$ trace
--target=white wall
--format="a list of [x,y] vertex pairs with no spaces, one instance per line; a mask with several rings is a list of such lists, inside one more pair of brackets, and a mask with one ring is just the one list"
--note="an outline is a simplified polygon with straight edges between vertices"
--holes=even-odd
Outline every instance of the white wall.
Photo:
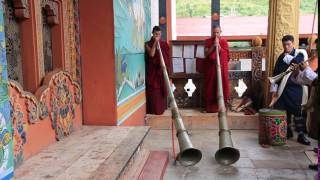
[[172,31],[171,31],[172,33],[172,40],[176,40],[176,35],[177,37],[176,30],[176,0],[171,0],[171,17],[172,27],[171,25]]
[[159,25],[159,0],[151,0],[151,31],[153,27],[157,25]]

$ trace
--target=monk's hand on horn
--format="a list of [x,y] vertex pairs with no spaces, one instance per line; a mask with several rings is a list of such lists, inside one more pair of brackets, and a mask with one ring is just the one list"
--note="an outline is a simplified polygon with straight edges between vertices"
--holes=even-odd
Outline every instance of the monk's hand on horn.
[[219,52],[221,48],[219,43],[220,41],[218,37],[216,37],[215,40],[214,46],[219,48]]
[[217,36],[215,39],[215,44],[214,42],[215,46],[219,46],[219,38]]
[[155,36],[155,41],[158,42],[160,41],[160,36]]

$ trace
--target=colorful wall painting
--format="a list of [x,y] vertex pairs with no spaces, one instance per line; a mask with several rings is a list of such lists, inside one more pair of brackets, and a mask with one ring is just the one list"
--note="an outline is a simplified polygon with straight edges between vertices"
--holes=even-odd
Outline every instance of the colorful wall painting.
[[[140,95],[145,93],[145,77],[144,42],[148,40],[151,34],[151,15],[150,0],[114,0],[114,13],[115,35],[115,42],[116,84],[118,115],[118,125],[122,124],[127,118],[144,104],[145,104],[145,96]],[[131,108],[124,110],[125,106]]]
[[8,95],[8,78],[7,67],[5,43],[4,23],[3,14],[3,0],[0,0],[1,5],[0,8],[0,180],[10,180],[13,176],[13,150],[12,131],[12,127],[10,119],[10,105]]

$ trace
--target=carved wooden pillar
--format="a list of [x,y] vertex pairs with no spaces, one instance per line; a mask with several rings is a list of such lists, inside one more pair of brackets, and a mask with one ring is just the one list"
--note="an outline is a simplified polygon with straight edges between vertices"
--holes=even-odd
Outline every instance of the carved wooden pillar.
[[[282,45],[282,37],[289,34],[293,35],[295,39],[295,47],[298,47],[299,39],[298,33],[299,17],[299,13],[300,1],[298,0],[286,1],[288,0],[275,0],[277,1],[271,0],[273,1],[269,1],[269,14],[268,25],[267,48],[266,54],[267,58],[266,63],[267,73],[267,77],[272,76],[272,74],[276,60],[283,50]],[[270,101],[270,97],[269,88],[270,84],[266,78],[265,83],[266,83],[265,94],[266,99],[265,104],[266,106]]]
[[[252,69],[251,73],[252,77],[251,84],[251,97],[254,103],[253,104],[253,108],[256,109],[261,109],[263,106],[264,98],[262,92],[264,88],[264,84],[263,81],[265,78],[264,74],[262,70],[262,61],[264,57],[265,59],[265,48],[263,47],[261,47],[261,43],[259,47],[259,45],[255,45],[252,50]],[[259,40],[262,44],[262,41],[259,37]]]

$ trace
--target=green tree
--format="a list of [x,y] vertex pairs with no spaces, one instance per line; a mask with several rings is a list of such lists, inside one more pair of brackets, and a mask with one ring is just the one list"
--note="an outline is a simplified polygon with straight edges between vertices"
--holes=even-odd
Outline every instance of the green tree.
[[[269,8],[269,0],[258,0],[260,1],[254,0],[220,0],[220,12],[222,16],[229,16],[233,15],[238,16],[267,16]],[[211,0],[176,0],[176,9],[177,17],[196,17],[211,16]],[[300,0],[300,15],[306,14],[310,14],[314,13],[314,9],[316,4],[316,0]]]

